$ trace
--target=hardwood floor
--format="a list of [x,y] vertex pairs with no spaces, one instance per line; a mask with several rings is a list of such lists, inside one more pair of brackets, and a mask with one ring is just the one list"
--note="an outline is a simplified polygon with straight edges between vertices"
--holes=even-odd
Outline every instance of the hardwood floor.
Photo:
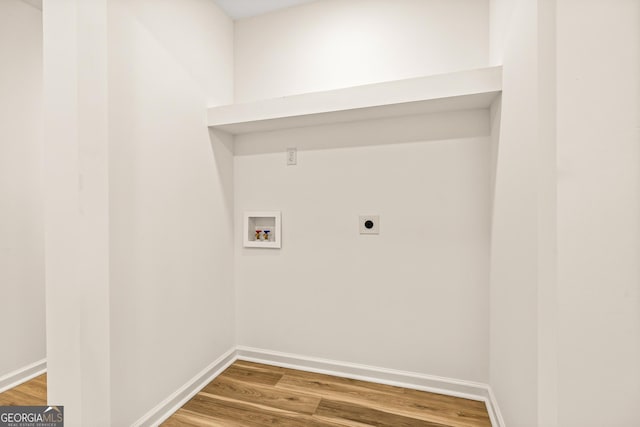
[[5,392],[0,393],[0,406],[37,406],[46,405],[47,401],[47,378],[45,373]]
[[167,427],[182,426],[201,427],[205,426],[246,427],[278,426],[285,427],[358,427],[366,426],[391,427],[490,427],[491,423],[484,403],[470,400],[390,386],[240,361],[232,365],[161,425]]

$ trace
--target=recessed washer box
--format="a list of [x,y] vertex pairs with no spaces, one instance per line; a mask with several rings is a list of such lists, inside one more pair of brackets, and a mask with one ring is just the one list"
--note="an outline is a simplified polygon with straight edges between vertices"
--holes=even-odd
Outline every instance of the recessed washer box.
[[277,211],[253,211],[244,213],[243,229],[243,243],[244,247],[262,248],[281,248],[281,212]]
[[379,215],[360,215],[359,218],[359,230],[360,234],[379,234],[379,227],[380,219]]

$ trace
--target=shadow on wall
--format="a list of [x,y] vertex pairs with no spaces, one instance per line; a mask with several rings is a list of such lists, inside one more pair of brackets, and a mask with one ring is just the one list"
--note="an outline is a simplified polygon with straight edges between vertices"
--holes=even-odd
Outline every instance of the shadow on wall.
[[225,132],[215,129],[209,128],[209,138],[214,161],[216,165],[215,169],[218,175],[219,188],[223,197],[225,204],[228,208],[226,211],[228,216],[228,220],[233,224],[233,207],[234,200],[233,169],[234,143],[233,136]]
[[380,145],[457,139],[490,135],[489,111],[485,109],[439,113],[333,124],[237,135],[234,147],[236,155],[250,155],[283,152],[294,142],[298,150],[317,150]]

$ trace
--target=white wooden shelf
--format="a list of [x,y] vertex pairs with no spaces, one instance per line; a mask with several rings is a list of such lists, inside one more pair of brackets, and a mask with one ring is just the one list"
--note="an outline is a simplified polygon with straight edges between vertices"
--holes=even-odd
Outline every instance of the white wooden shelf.
[[347,88],[264,100],[254,102],[214,107],[208,109],[208,126],[234,134],[240,134],[316,125],[447,111],[488,108],[502,88],[502,67],[485,68]]

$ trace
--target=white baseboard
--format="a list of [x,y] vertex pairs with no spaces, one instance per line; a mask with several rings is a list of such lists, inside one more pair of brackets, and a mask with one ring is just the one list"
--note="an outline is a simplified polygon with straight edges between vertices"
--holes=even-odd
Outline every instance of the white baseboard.
[[237,359],[312,372],[396,386],[481,401],[485,403],[493,427],[505,427],[493,393],[487,384],[396,370],[336,361],[259,349],[240,346],[237,349]]
[[17,386],[46,372],[46,358],[33,363],[0,377],[0,393]]
[[492,387],[488,387],[489,396],[489,400],[487,403],[487,409],[491,418],[492,426],[497,427],[506,427],[506,424],[499,408],[497,400],[491,388]]
[[178,390],[169,396],[135,422],[131,427],[155,427],[159,425],[167,419],[194,396],[210,382],[226,369],[236,360],[236,349],[230,349],[215,361],[195,376]]

